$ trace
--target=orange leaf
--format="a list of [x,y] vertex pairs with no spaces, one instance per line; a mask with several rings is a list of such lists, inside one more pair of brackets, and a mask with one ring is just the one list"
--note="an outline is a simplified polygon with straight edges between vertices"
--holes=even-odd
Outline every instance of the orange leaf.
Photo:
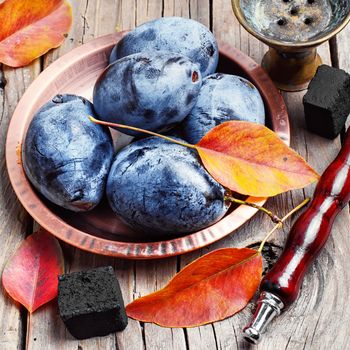
[[136,300],[126,306],[128,316],[141,321],[155,323],[167,327],[193,327],[224,319],[236,313],[245,307],[254,294],[259,285],[262,273],[262,257],[258,251],[246,248],[239,249],[235,248],[227,248],[217,250],[205,255],[188,265],[173,278],[165,288]]
[[2,275],[2,282],[5,289],[12,298],[26,307],[31,313],[57,296],[58,280],[58,276],[64,272],[64,261],[62,251],[56,238],[43,229],[41,229],[28,237],[20,246],[7,263]]
[[301,188],[317,180],[319,176],[307,163],[303,158],[290,148],[272,131],[264,126],[250,122],[230,121],[218,126],[209,131],[199,142],[196,146],[202,161],[209,173],[221,184],[238,193],[258,197],[270,197],[294,189]]
[[42,55],[51,49],[60,46],[64,39],[64,34],[68,33],[72,22],[72,12],[71,7],[67,1],[61,0],[49,0],[45,1],[39,0],[7,0],[0,4],[0,62],[13,67],[20,67],[28,64],[36,58]]

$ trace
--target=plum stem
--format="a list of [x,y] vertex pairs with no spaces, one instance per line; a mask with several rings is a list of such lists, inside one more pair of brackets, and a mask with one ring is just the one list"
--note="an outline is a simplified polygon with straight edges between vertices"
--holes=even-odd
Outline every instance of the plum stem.
[[269,216],[275,224],[276,223],[281,223],[282,220],[276,215],[272,212],[265,208],[254,203],[248,202],[229,196],[225,195],[227,196],[224,197],[225,201],[229,201],[237,204],[249,206],[259,210],[263,212]]
[[194,149],[196,149],[196,146],[183,142],[177,140],[151,131],[131,126],[120,124],[103,121],[97,119],[89,115],[89,119],[93,122],[100,125],[104,125],[109,127],[113,127],[135,131],[147,134],[161,138],[166,140],[180,145],[186,147]]
[[281,219],[281,220],[267,235],[261,243],[259,247],[258,252],[260,252],[261,253],[263,249],[265,244],[267,241],[276,230],[282,227],[284,222],[293,214],[299,210],[307,204],[310,200],[310,198],[307,198],[297,206]]

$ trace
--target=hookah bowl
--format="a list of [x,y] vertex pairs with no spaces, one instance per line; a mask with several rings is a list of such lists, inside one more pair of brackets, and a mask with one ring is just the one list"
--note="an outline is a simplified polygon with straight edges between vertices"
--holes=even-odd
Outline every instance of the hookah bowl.
[[306,89],[309,82],[315,74],[318,67],[322,62],[320,57],[317,53],[317,46],[330,39],[342,30],[348,23],[350,19],[350,0],[231,0],[234,13],[242,26],[251,34],[269,46],[269,50],[263,58],[262,65],[279,89],[286,91],[300,91]]

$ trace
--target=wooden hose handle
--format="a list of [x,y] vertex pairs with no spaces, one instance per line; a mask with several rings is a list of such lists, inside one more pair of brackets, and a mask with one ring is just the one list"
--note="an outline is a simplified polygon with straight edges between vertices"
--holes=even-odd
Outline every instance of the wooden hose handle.
[[305,212],[300,216],[291,229],[286,242],[284,250],[272,269],[266,275],[261,282],[260,289],[261,293],[257,310],[252,321],[244,330],[244,335],[247,340],[253,343],[258,343],[268,323],[284,309],[289,306],[297,299],[304,276],[308,269],[324,246],[330,234],[333,223],[337,215],[348,203],[350,199],[350,128],[349,128],[342,148],[335,160],[330,164],[321,177],[315,190],[312,202]]

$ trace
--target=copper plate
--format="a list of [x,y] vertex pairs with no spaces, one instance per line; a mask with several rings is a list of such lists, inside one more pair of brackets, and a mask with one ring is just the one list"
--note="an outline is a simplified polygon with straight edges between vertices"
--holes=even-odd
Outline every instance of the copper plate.
[[[33,218],[43,227],[60,239],[78,248],[99,254],[125,258],[144,259],[168,257],[189,252],[214,242],[224,237],[242,225],[256,213],[255,209],[244,206],[237,207],[216,224],[198,232],[157,242],[154,237],[147,237],[137,232],[133,232],[116,217],[105,202],[89,213],[75,213],[64,210],[53,205],[41,197],[33,189],[24,174],[19,151],[28,126],[36,110],[45,103],[57,93],[75,93],[91,99],[94,82],[107,65],[109,54],[113,46],[124,34],[118,33],[97,38],[73,50],[60,58],[43,71],[27,90],[18,104],[9,126],[6,144],[6,161],[10,179],[13,187],[20,201]],[[238,50],[224,43],[219,43],[220,51],[219,72],[242,75],[251,80],[259,89],[264,99],[270,127],[288,144],[290,139],[288,116],[283,99],[272,82],[262,68],[250,58]],[[266,199],[249,198],[249,200],[262,205]],[[120,135],[114,135],[120,139]]]

